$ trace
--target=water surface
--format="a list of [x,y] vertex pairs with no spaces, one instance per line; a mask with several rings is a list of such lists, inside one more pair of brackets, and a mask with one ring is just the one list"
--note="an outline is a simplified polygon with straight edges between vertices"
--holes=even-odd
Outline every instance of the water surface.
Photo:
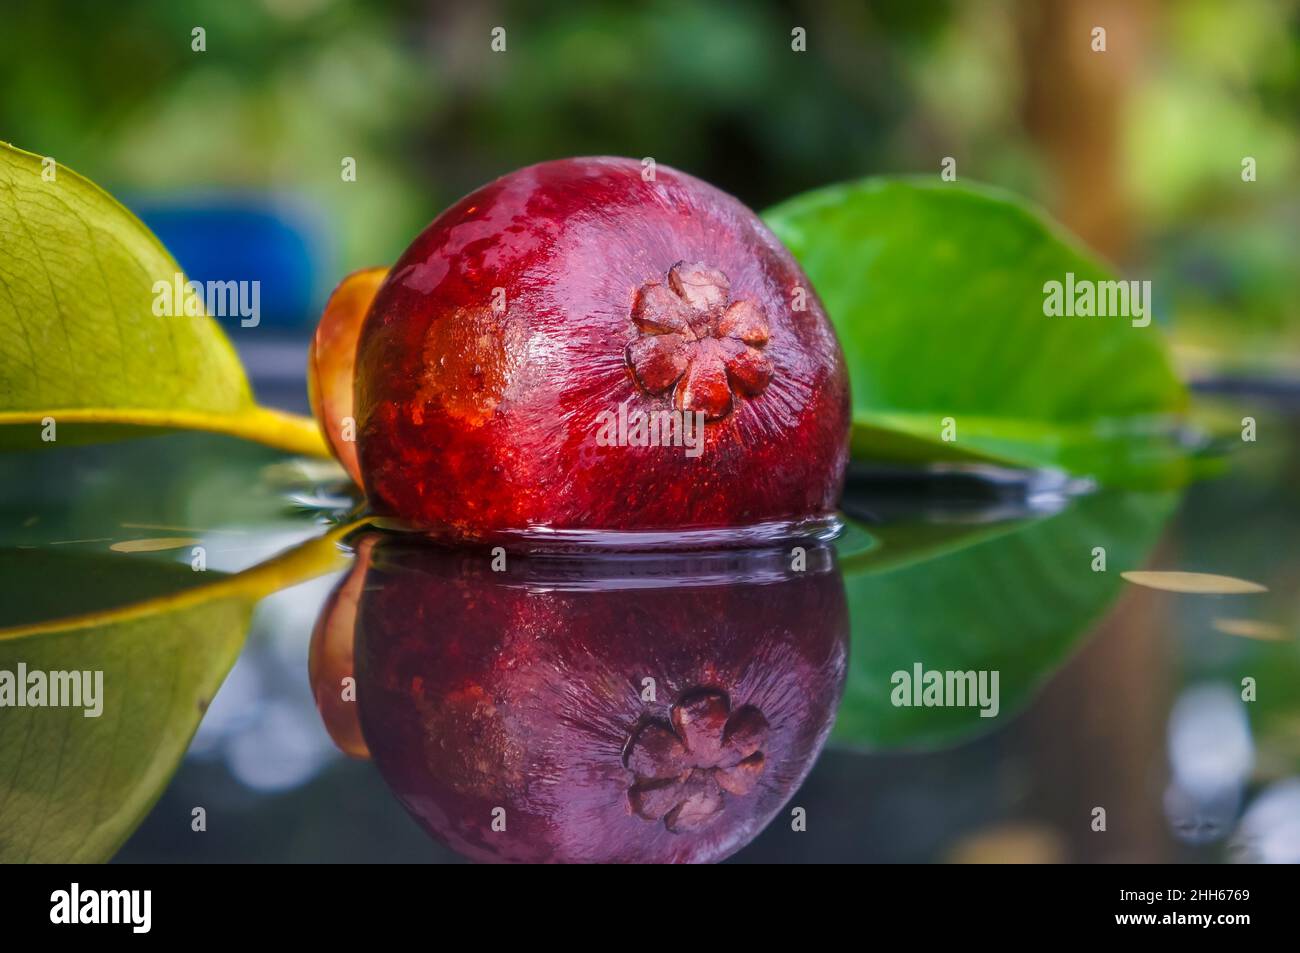
[[[678,849],[689,837],[629,807],[631,744],[648,723],[673,726],[674,704],[717,688],[720,717],[762,709],[764,757],[757,786],[738,794],[708,786],[731,766],[694,761],[675,801],[714,825],[705,851],[744,861],[941,861],[945,860],[1200,861],[1300,860],[1300,656],[1297,641],[1298,420],[1279,414],[1260,426],[1267,439],[1238,449],[1226,474],[1183,489],[1040,494],[949,481],[857,483],[845,503],[853,522],[831,550],[812,545],[800,568],[786,551],[672,561],[554,562],[493,574],[484,556],[421,554],[392,533],[349,537],[349,548],[310,547],[347,505],[329,471],[224,439],[182,434],[107,447],[63,448],[0,458],[1,626],[29,634],[0,640],[0,666],[103,667],[109,706],[99,721],[45,709],[0,710],[0,849],[6,861],[114,853],[118,861],[457,861],[467,854],[583,847],[574,831],[604,823],[623,860]],[[899,685],[932,672],[997,676],[997,695],[978,704],[900,704]],[[1260,592],[1170,592],[1124,580],[1133,571],[1213,573],[1266,587]],[[313,629],[350,570],[363,624],[342,624],[309,679]],[[356,667],[359,702],[317,706],[322,668],[332,677]],[[509,794],[510,850],[476,827],[479,807]],[[492,721],[447,701],[466,686],[497,686]],[[625,697],[641,671],[660,673],[658,708]],[[545,735],[551,760],[511,755]],[[491,669],[504,658],[526,674],[503,684]],[[524,795],[545,781],[558,793],[546,804]],[[578,731],[546,735],[547,711]],[[251,568],[308,543],[271,570]],[[491,641],[494,662],[469,658]],[[192,830],[200,806],[208,829]]]

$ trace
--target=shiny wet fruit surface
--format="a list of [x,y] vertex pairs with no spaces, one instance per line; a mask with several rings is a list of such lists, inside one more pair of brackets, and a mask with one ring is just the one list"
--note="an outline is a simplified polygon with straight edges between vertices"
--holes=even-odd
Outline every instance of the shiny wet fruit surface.
[[525,528],[614,531],[722,529],[824,517],[833,512],[847,458],[848,388],[841,351],[818,297],[794,260],[750,210],[710,185],[661,165],[648,181],[638,161],[603,158],[555,161],[519,170],[474,192],[440,215],[397,261],[371,304],[357,349],[355,395],[360,465],[368,495],[379,509],[454,539],[480,540]]

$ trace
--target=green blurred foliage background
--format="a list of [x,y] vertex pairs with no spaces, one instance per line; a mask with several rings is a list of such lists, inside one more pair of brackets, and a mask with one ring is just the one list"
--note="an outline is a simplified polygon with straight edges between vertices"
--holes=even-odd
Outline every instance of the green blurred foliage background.
[[[829,182],[879,173],[938,174],[943,156],[956,157],[959,178],[992,182],[1042,203],[1131,277],[1153,279],[1159,318],[1174,331],[1183,365],[1300,378],[1300,191],[1300,4],[1295,0],[1094,0],[935,2],[592,3],[233,0],[47,0],[7,9],[0,39],[0,138],[57,160],[128,197],[229,189],[289,197],[317,208],[336,253],[319,294],[347,270],[394,259],[422,226],[459,195],[517,166],[564,155],[604,153],[651,157],[715,182],[757,209]],[[340,179],[343,156],[358,160],[357,182]],[[1258,182],[1241,181],[1244,156],[1258,161]],[[1092,27],[1107,29],[1107,52],[1091,50]],[[494,26],[507,28],[505,53],[489,48]],[[790,49],[794,27],[807,30],[807,52]],[[206,52],[191,50],[191,29],[206,29]]]

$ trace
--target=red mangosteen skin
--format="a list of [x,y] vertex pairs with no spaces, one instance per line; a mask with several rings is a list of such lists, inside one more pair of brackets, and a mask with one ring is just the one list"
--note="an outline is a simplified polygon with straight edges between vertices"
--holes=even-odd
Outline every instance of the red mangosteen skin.
[[[420,234],[392,269],[370,306],[358,343],[354,391],[360,464],[367,494],[377,510],[449,538],[479,540],[532,527],[591,530],[666,530],[727,528],[824,518],[835,512],[848,454],[849,394],[843,355],[821,302],[791,255],[748,207],[703,181],[661,165],[648,177],[641,162],[618,158],[576,158],[533,165],[498,179],[459,201]],[[682,446],[601,445],[601,412],[616,414],[624,403],[629,413],[678,410],[705,416],[703,452],[689,457]]]
[[[358,613],[355,652],[360,723],[372,759],[406,808],[437,839],[472,860],[527,862],[707,862],[727,857],[757,835],[797,791],[832,727],[846,673],[848,618],[842,584],[828,550],[810,551],[807,572],[785,572],[789,553],[715,563],[572,562],[562,565],[513,558],[507,573],[493,573],[485,558],[400,543],[375,547]],[[718,585],[721,574],[749,580]]]

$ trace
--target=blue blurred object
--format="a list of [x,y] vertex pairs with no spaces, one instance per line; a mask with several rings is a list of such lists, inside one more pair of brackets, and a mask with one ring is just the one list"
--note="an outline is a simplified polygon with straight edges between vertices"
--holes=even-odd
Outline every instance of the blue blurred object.
[[[128,204],[171,252],[191,281],[260,281],[260,328],[301,329],[313,323],[324,300],[323,276],[329,273],[324,229],[314,214],[297,203],[274,195],[220,195],[184,196],[164,201],[149,199]],[[238,315],[217,318],[234,338],[255,329],[241,327]]]

